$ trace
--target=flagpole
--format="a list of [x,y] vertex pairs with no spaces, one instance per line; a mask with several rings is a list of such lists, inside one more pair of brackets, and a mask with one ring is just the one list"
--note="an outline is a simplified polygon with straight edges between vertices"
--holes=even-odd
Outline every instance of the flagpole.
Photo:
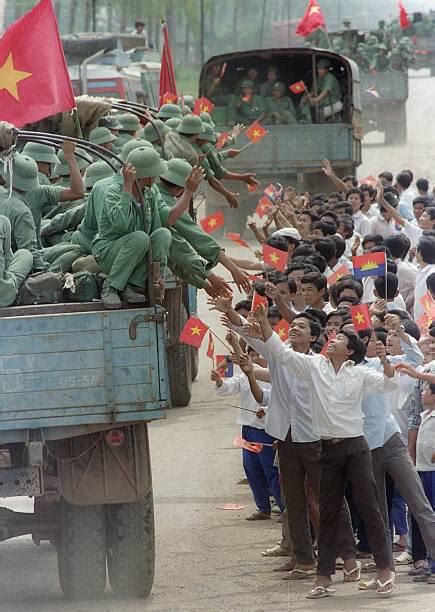
[[232,351],[231,347],[227,344],[218,336],[209,328],[209,331],[227,350],[231,352]]
[[77,134],[77,137],[83,140],[84,139],[82,131],[78,114],[78,110],[76,106],[75,108],[72,109],[72,115],[76,130]]

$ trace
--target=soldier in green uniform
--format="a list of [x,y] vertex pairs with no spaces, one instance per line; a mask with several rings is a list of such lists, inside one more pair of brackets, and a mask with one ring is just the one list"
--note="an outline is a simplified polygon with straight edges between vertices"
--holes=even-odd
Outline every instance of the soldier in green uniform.
[[374,58],[370,68],[371,70],[375,70],[377,72],[384,72],[388,70],[390,66],[390,60],[389,60],[387,47],[382,43],[377,44],[377,52]]
[[246,79],[241,82],[241,94],[235,98],[229,106],[228,112],[228,116],[230,124],[233,125],[237,123],[244,123],[248,125],[256,120],[261,122],[266,117],[265,103],[263,98],[254,92],[255,86],[253,81]]
[[225,106],[228,102],[228,98],[222,86],[222,64],[213,64],[205,77],[205,96],[217,106]]
[[157,115],[158,119],[159,119],[165,122],[169,119],[174,118],[178,118],[181,120],[183,116],[181,110],[179,106],[175,104],[163,104],[160,108]]
[[[139,148],[131,152],[122,171],[122,177],[114,181],[104,192],[104,201],[98,224],[98,233],[94,241],[93,254],[102,271],[107,275],[101,296],[104,306],[110,309],[121,307],[120,293],[125,301],[135,303],[144,301],[143,290],[148,274],[148,251],[151,246],[153,261],[159,263],[163,273],[165,268],[172,238],[169,229],[189,206],[190,201],[202,178],[202,171],[194,169],[186,182],[185,192],[174,207],[169,210],[164,228],[161,219],[166,208],[154,183],[155,179],[166,171],[167,166],[157,153],[146,148]],[[161,278],[157,284],[163,289]]]
[[408,69],[410,64],[414,61],[410,44],[410,40],[409,37],[404,37],[400,40],[398,46],[399,50],[405,69]]
[[118,116],[118,120],[121,126],[119,130],[119,135],[113,144],[113,149],[115,153],[120,151],[123,145],[128,141],[136,138],[136,133],[141,127],[139,119],[135,114],[131,113],[126,113]]
[[273,87],[276,82],[278,82],[279,77],[279,73],[278,69],[274,66],[269,66],[267,70],[266,76],[267,80],[260,85],[259,95],[266,98],[272,95]]
[[322,58],[317,63],[317,84],[318,94],[312,93],[303,97],[302,104],[304,109],[308,109],[308,104],[312,107],[318,107],[321,112],[322,118],[333,116],[342,110],[342,106],[341,102],[342,98],[342,93],[340,85],[336,77],[330,71],[330,63],[328,59]]
[[[117,138],[108,128],[104,127],[96,127],[90,132],[89,137],[89,142],[100,146],[109,151],[112,151],[113,147],[113,142],[117,140]],[[98,161],[99,157],[95,155],[95,161]]]
[[358,64],[358,66],[362,71],[367,72],[370,70],[370,62],[367,55],[365,51],[365,45],[361,43],[357,45],[355,54],[353,56],[354,61]]
[[175,117],[166,120],[165,125],[171,129],[173,131],[177,129],[181,122],[181,119],[179,118],[175,118]]
[[16,299],[19,287],[32,270],[33,264],[33,257],[31,252],[25,249],[19,249],[13,254],[11,248],[11,225],[9,220],[5,215],[0,215],[0,307],[3,308],[13,305]]
[[292,100],[287,96],[285,96],[285,85],[281,82],[277,82],[273,84],[271,96],[266,99],[267,117],[266,122],[273,124],[297,124],[297,120],[296,111]]
[[128,156],[131,152],[137,148],[141,148],[146,147],[153,149],[152,143],[147,140],[141,139],[138,138],[127,142],[122,148],[119,154],[120,159],[125,162]]
[[57,155],[54,147],[36,142],[27,142],[23,148],[22,153],[32,158],[37,163],[38,169],[38,177],[40,185],[50,185],[50,179],[55,165],[61,163]]
[[372,64],[377,53],[377,51],[378,39],[376,35],[370,34],[367,39],[366,45],[366,49],[365,49],[367,57],[370,63],[370,65]]
[[116,115],[111,114],[107,114],[99,119],[98,126],[107,127],[115,136],[119,136],[119,131],[122,127]]
[[166,135],[170,132],[170,127],[168,126],[160,120],[154,120],[153,123],[148,122],[143,129],[139,130],[138,135],[146,140],[151,143],[160,156],[162,155],[162,143],[164,144]]

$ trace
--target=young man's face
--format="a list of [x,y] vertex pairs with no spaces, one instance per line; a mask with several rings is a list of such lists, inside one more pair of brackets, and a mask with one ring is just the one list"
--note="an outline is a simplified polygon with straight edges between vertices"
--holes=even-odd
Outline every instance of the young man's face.
[[289,330],[289,338],[290,342],[295,343],[311,343],[314,339],[311,334],[310,324],[308,320],[304,318],[295,318],[292,323]]
[[270,70],[267,74],[267,80],[272,83],[276,82],[278,78],[278,77],[277,73],[273,70]]
[[386,345],[387,351],[389,355],[399,355],[403,353],[402,346],[401,348],[400,338],[398,334],[395,330],[389,330],[387,336]]
[[333,331],[334,331],[338,332],[343,322],[343,319],[341,315],[331,315],[328,320],[325,326],[325,330],[328,337]]
[[389,222],[391,219],[392,218],[391,213],[385,210],[381,210],[380,213],[380,214],[383,218],[385,221]]
[[289,288],[288,283],[284,282],[280,282],[275,284],[275,286],[281,296],[288,302],[290,301],[291,295]]
[[356,193],[353,193],[348,196],[347,201],[351,204],[352,208],[354,214],[360,210],[362,204],[360,195]]
[[252,349],[248,349],[248,354],[254,364],[259,365],[262,367],[266,367],[266,363],[264,359],[260,356],[258,352]]
[[310,306],[319,302],[324,296],[324,289],[317,289],[314,284],[308,283],[303,283],[302,286],[302,293],[304,297],[306,304]]
[[368,343],[367,346],[366,357],[371,358],[376,357],[376,346],[377,338],[375,334],[376,333],[372,333]]
[[429,230],[433,229],[434,223],[434,222],[430,217],[427,211],[425,210],[421,215],[419,219],[419,225],[420,229],[425,230]]
[[273,328],[281,321],[281,317],[277,315],[268,315],[267,319],[271,327]]
[[324,235],[321,229],[317,228],[317,229],[312,230],[310,236],[312,240],[322,238],[324,237]]
[[289,273],[288,277],[293,279],[295,281],[297,289],[296,294],[301,296],[302,292],[302,287],[301,280],[304,275],[304,271],[302,270],[294,270]]
[[426,410],[427,409],[433,409],[435,406],[435,394],[432,393],[430,388],[428,384],[426,384],[423,389],[422,395],[421,397],[422,403]]
[[363,251],[364,253],[368,253],[371,249],[375,247],[377,245],[372,241],[367,241],[363,243]]
[[363,191],[363,204],[369,206],[371,205],[371,199],[370,192],[368,191]]
[[300,232],[301,233],[305,235],[305,234],[309,233],[311,224],[311,218],[309,215],[305,214],[301,214],[298,219],[297,222],[297,228]]
[[347,359],[349,358],[348,339],[344,334],[340,333],[336,337],[330,344],[327,351],[328,356],[333,357]]
[[413,206],[414,214],[417,220],[419,220],[421,216],[425,209],[425,207],[422,203],[418,203]]

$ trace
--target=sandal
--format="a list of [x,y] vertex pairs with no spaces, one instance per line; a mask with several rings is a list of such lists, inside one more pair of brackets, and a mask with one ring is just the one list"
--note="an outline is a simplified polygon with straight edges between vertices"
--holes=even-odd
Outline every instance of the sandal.
[[373,573],[377,571],[377,567],[375,562],[369,562],[361,569],[362,573]]
[[[394,589],[394,577],[395,579],[394,573],[391,578],[382,583],[379,579],[376,579],[376,592],[381,596],[386,596],[390,594],[391,594]],[[384,589],[387,588],[386,590],[381,590],[379,589]]]
[[291,554],[290,550],[285,549],[279,544],[275,546],[275,547],[267,549],[263,551],[261,551],[261,555],[265,557],[275,557],[290,556]]
[[427,562],[423,561],[418,561],[411,570],[408,571],[408,575],[411,576],[415,577],[427,574],[429,570],[428,571],[428,566]]
[[343,582],[359,582],[361,577],[361,563],[360,561],[356,561],[356,566],[352,570],[348,571],[343,567]]
[[361,581],[358,586],[358,590],[366,591],[369,590],[376,590],[377,586],[376,577],[372,579],[367,581]]
[[335,589],[331,587],[315,586],[306,596],[307,599],[314,599],[327,597],[331,596],[335,594]]
[[314,568],[307,570],[296,569],[296,568],[290,571],[287,575],[282,578],[284,580],[299,580],[308,578],[312,578],[312,577],[317,575],[317,569],[315,566]]
[[291,560],[282,565],[281,565],[272,569],[275,572],[288,572],[292,571],[295,568],[296,562]]

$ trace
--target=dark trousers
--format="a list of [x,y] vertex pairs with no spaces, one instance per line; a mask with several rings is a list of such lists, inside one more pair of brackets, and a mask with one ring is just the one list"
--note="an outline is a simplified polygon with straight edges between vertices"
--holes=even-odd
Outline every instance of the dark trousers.
[[322,450],[320,460],[321,471],[319,504],[320,512],[318,575],[325,576],[334,575],[338,536],[338,517],[343,504],[344,496],[347,483],[351,482],[355,504],[364,522],[369,543],[377,566],[382,569],[389,567],[389,557],[384,523],[379,508],[376,487],[373,475],[370,451],[363,436],[354,438],[348,438],[334,444],[327,441],[322,441]]
[[[432,573],[435,573],[435,551],[431,552],[427,550],[418,524],[413,515],[411,515],[412,529],[412,554],[414,562],[428,558],[430,568]],[[420,471],[419,474],[423,487],[425,493],[431,505],[433,510],[435,510],[435,471],[429,472]]]
[[[279,475],[278,468],[274,466],[275,450],[270,447],[263,447],[262,452],[257,454],[243,448],[243,465],[247,479],[252,491],[256,505],[261,512],[270,513],[271,509],[269,491],[272,493],[278,506],[283,511],[283,505],[281,501]],[[246,441],[272,444],[275,440],[263,430],[247,426],[242,426],[242,436]]]
[[[284,499],[288,517],[288,525],[292,549],[292,557],[299,565],[314,565],[315,561],[312,548],[312,541],[309,520],[307,492],[312,492],[317,502],[319,492],[320,470],[319,460],[321,449],[321,442],[296,443],[291,440],[291,431],[289,431],[285,441],[280,441],[278,447],[279,465],[284,495]],[[342,500],[338,513],[338,538],[337,551],[334,550],[334,568],[336,554],[347,560],[355,557],[355,543],[351,526],[349,512],[347,506]]]

